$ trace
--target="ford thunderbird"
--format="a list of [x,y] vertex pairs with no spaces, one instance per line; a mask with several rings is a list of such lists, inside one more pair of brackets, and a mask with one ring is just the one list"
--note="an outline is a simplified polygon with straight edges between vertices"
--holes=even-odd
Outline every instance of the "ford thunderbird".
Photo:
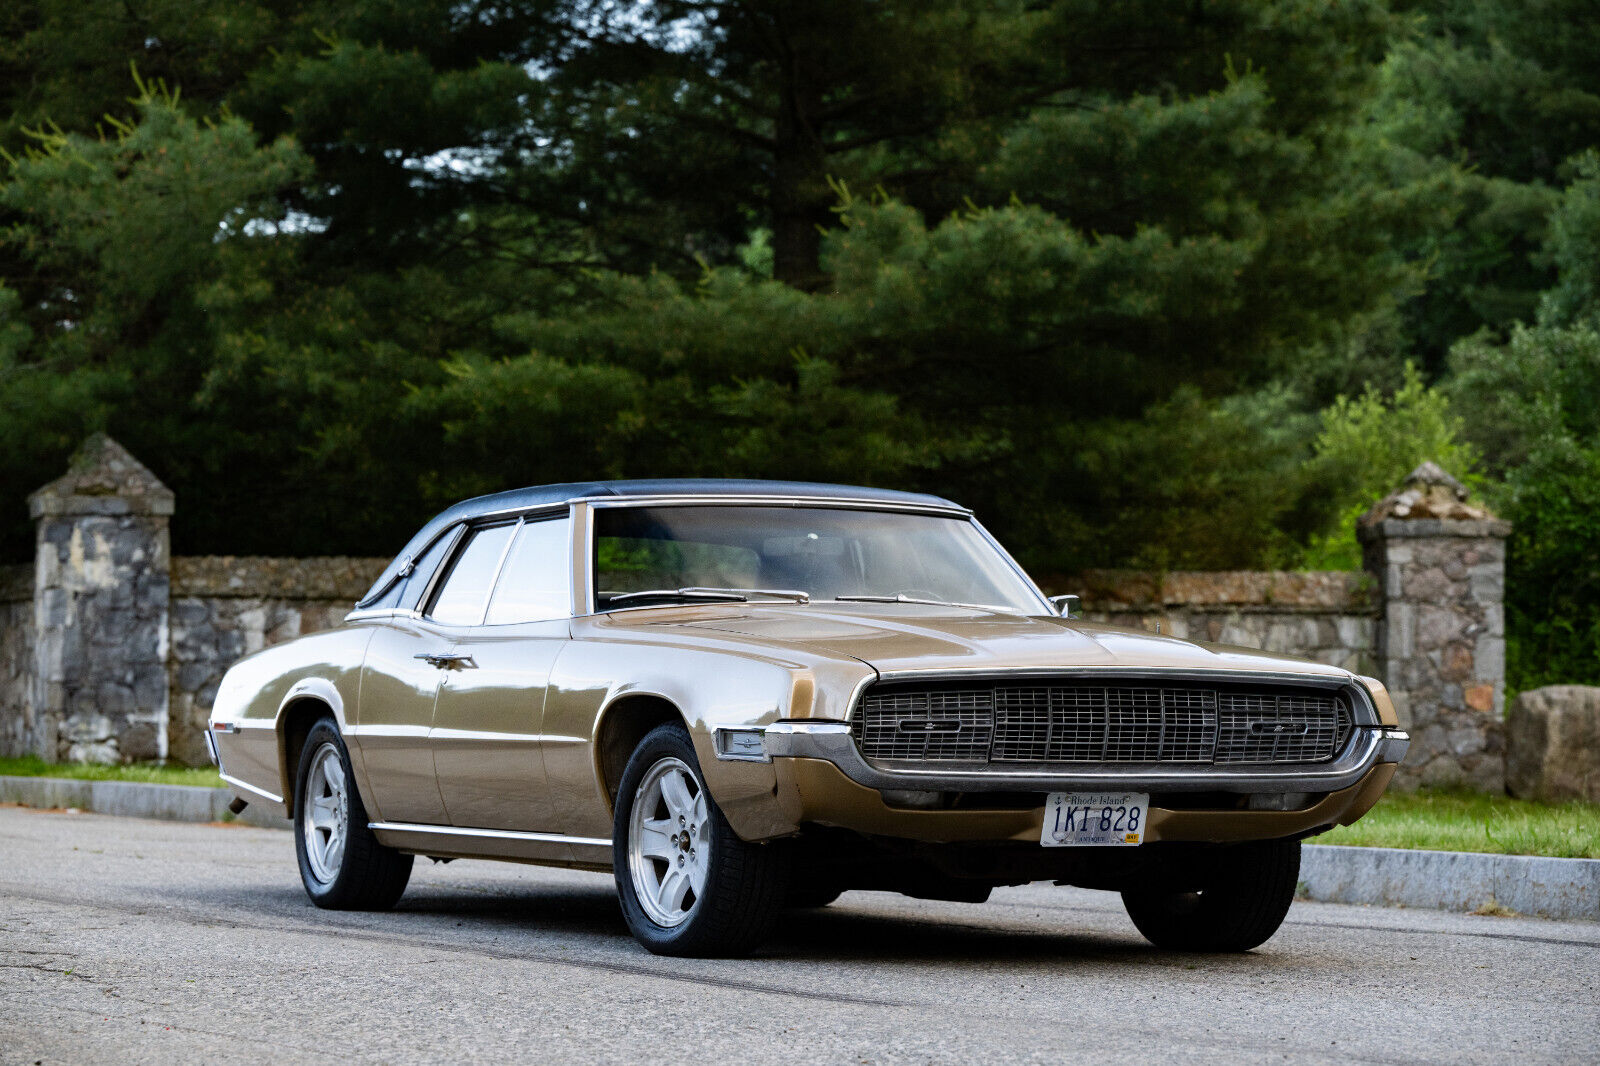
[[748,952],[789,908],[823,906],[852,889],[982,903],[994,887],[1040,880],[1119,892],[1135,925],[1152,944],[1179,951],[1243,951],[1263,943],[1280,925],[1295,895],[1302,839],[1364,815],[1387,786],[1409,742],[1381,683],[1338,668],[1260,651],[1204,644],[1077,619],[1072,596],[1050,600],[964,507],[934,496],[820,484],[673,480],[550,485],[483,497],[451,506],[417,534],[338,627],[263,650],[227,671],[206,734],[236,803],[268,802],[293,819],[300,877],[312,902],[324,908],[391,908],[405,891],[415,856],[509,860],[613,872],[626,924],[649,951],[686,956]]

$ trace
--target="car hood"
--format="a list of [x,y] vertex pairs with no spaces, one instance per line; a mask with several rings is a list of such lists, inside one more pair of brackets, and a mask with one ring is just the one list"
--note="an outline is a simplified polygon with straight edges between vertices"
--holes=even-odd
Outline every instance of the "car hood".
[[975,674],[1014,669],[1116,668],[1291,673],[1339,679],[1350,678],[1348,671],[1295,657],[1233,646],[1194,642],[1135,629],[1050,617],[1032,617],[966,608],[910,604],[817,604],[699,608],[653,624],[699,632],[768,650],[790,649],[860,660],[884,675],[927,672]]

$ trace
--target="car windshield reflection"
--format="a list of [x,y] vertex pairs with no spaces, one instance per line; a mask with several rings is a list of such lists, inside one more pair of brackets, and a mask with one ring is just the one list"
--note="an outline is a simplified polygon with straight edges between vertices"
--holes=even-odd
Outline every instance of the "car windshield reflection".
[[1019,613],[1048,614],[1050,609],[1011,563],[969,519],[961,516],[849,508],[701,505],[596,508],[593,566],[598,611],[663,603],[772,600],[927,604]]

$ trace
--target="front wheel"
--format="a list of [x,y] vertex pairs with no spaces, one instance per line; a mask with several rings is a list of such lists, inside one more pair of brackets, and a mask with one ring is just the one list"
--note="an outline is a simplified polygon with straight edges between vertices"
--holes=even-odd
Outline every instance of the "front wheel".
[[786,898],[788,851],[780,844],[749,844],[737,838],[704,784],[691,740],[682,725],[666,724],[651,731],[639,744],[625,768],[618,791],[613,828],[615,878],[625,918],[636,939],[653,954],[680,956],[724,956],[748,952],[766,936]]
[[325,909],[382,910],[392,908],[406,889],[414,858],[380,844],[368,826],[369,818],[354,783],[349,757],[334,721],[324,718],[312,726],[303,746],[298,769],[294,825],[297,857],[304,887],[312,902]]
[[1271,841],[1218,847],[1215,852],[1191,868],[1176,887],[1123,891],[1122,896],[1128,914],[1146,940],[1163,949],[1192,952],[1242,952],[1261,945],[1277,931],[1294,899],[1299,875],[1301,847],[1299,841]]

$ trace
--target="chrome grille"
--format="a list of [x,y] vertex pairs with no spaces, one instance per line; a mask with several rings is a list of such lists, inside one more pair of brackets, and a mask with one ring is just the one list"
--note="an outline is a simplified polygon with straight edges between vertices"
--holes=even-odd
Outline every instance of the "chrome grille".
[[871,712],[858,716],[855,728],[857,742],[865,749],[878,753],[873,758],[894,760],[981,762],[987,760],[991,742],[993,694],[991,690],[914,692],[870,697]]
[[865,694],[852,720],[852,733],[865,759],[886,762],[1165,764],[1216,765],[1316,763],[1332,759],[1347,741],[1353,723],[1346,703],[1333,694],[1307,691],[1257,691],[1199,686],[1077,685],[1045,683],[956,689],[898,687]]
[[1220,700],[1216,763],[1223,764],[1295,763],[1318,761],[1339,750],[1348,734],[1349,720],[1340,703],[1331,697],[1295,694],[1269,695],[1245,694],[1224,694]]

